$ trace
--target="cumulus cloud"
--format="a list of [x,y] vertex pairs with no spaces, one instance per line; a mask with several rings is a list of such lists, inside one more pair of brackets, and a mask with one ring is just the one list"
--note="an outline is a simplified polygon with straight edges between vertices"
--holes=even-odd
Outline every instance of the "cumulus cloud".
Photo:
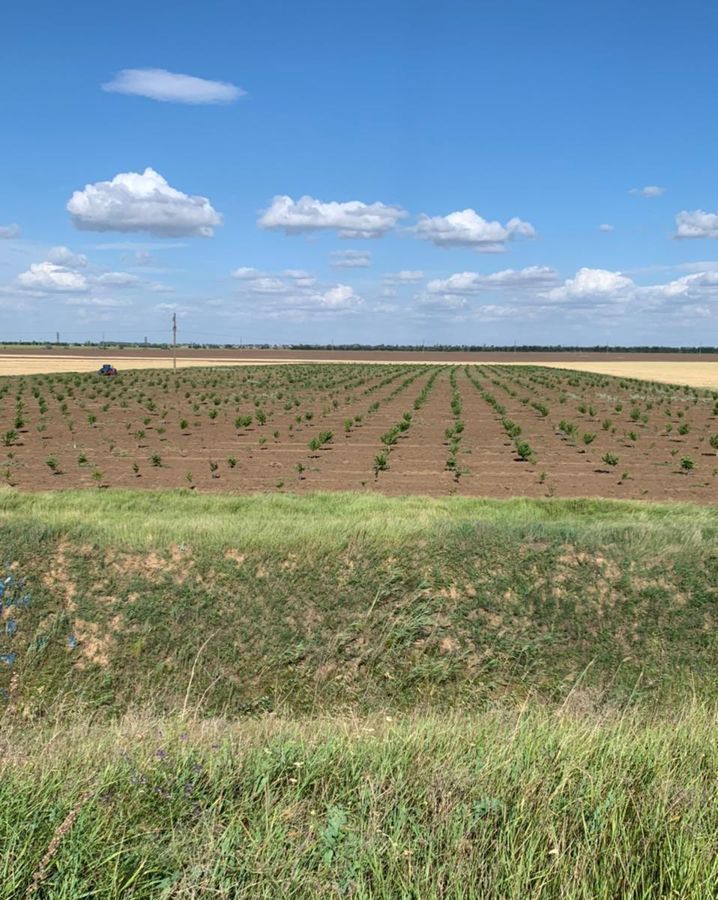
[[84,275],[61,265],[48,261],[31,264],[28,270],[19,274],[16,280],[19,288],[40,293],[69,292],[82,293],[89,290],[89,284]]
[[341,284],[317,286],[316,279],[309,271],[288,268],[279,275],[262,273],[245,266],[235,297],[242,302],[237,312],[251,318],[279,318],[286,316],[297,321],[332,314],[344,314],[360,309],[365,301],[349,285]]
[[681,277],[665,284],[644,289],[649,294],[655,294],[667,298],[691,300],[718,298],[718,271],[704,271]]
[[89,184],[81,191],[74,192],[66,207],[77,228],[89,231],[147,232],[160,237],[195,236],[209,237],[222,222],[222,218],[206,197],[188,195],[170,186],[160,174],[148,166],[142,174],[131,172],[118,174],[112,180]]
[[342,251],[334,251],[331,255],[333,268],[368,268],[371,264],[371,255],[369,251],[346,250]]
[[339,284],[317,295],[316,299],[320,306],[332,309],[352,309],[362,305],[363,301],[356,293],[352,287],[344,284]]
[[163,69],[146,68],[142,69],[123,69],[109,82],[102,85],[104,91],[144,97],[159,101],[198,105],[203,104],[228,104],[245,95],[246,91],[228,82],[216,81],[188,75],[170,72]]
[[386,274],[383,279],[384,284],[391,286],[397,286],[405,284],[411,284],[416,283],[422,280],[425,273],[421,270],[401,270],[401,271]]
[[676,215],[676,230],[675,237],[681,239],[710,238],[718,238],[718,214],[705,212],[701,210],[690,211],[682,211]]
[[418,238],[430,241],[440,247],[470,247],[479,252],[505,252],[507,242],[519,237],[530,238],[535,237],[535,229],[531,224],[518,218],[512,218],[504,225],[497,221],[487,221],[474,210],[469,208],[461,211],[456,211],[444,216],[436,216],[432,217],[422,214],[413,230]]
[[655,185],[648,185],[643,187],[630,189],[629,194],[637,196],[641,196],[645,198],[655,198],[664,194],[666,189],[663,187]]
[[615,227],[611,224],[607,223],[603,223],[598,226],[599,231],[606,233],[610,233],[614,231]]
[[283,230],[287,235],[306,233],[323,230],[337,230],[341,238],[379,238],[394,228],[407,213],[400,208],[378,202],[367,204],[360,201],[339,202],[335,201],[323,202],[307,195],[300,197],[297,201],[286,195],[276,195],[257,221],[260,228],[274,230]]
[[607,270],[584,267],[578,270],[574,277],[565,281],[563,286],[555,288],[546,295],[551,300],[556,301],[612,298],[616,299],[628,297],[636,284],[629,278],[620,273]]
[[508,269],[487,275],[471,272],[456,273],[445,279],[435,279],[428,282],[426,291],[431,294],[449,294],[460,295],[502,290],[531,291],[545,290],[558,282],[558,274],[553,268],[544,266],[532,266],[520,270]]
[[82,254],[75,254],[66,247],[62,246],[57,246],[50,249],[47,258],[49,262],[72,269],[85,268],[88,264],[88,260],[86,256]]
[[12,239],[20,237],[21,233],[21,229],[19,225],[13,223],[11,224],[0,226],[0,239]]

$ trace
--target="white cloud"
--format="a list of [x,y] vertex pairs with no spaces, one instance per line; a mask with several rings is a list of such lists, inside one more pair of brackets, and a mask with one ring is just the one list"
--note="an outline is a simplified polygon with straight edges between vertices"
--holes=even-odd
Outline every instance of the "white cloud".
[[236,269],[231,273],[234,278],[242,280],[249,280],[258,278],[264,276],[263,272],[252,267],[244,266]]
[[84,268],[88,265],[88,260],[86,256],[82,254],[75,254],[66,247],[62,246],[55,246],[49,252],[47,258],[49,262],[72,269]]
[[95,283],[102,285],[109,285],[117,287],[131,287],[136,286],[141,283],[141,279],[137,276],[129,273],[119,272],[106,272],[94,279]]
[[249,281],[249,287],[253,292],[261,294],[286,294],[289,290],[289,286],[279,278],[270,276],[263,276]]
[[276,195],[268,209],[263,212],[258,221],[259,228],[283,230],[287,234],[297,234],[315,231],[335,229],[341,238],[379,238],[395,227],[399,220],[408,215],[403,209],[378,202],[367,204],[360,201],[338,202],[323,202],[305,194],[296,201],[285,195]]
[[261,273],[255,277],[251,277],[250,270],[242,277],[235,296],[242,303],[238,310],[241,315],[251,318],[280,318],[285,315],[297,321],[318,316],[325,316],[331,313],[342,314],[354,311],[364,304],[364,300],[349,285],[339,284],[316,287],[316,280],[312,274],[304,270],[286,269],[279,276]]
[[310,273],[304,270],[288,269],[282,272],[282,276],[289,278],[293,281],[295,287],[309,288],[316,284],[316,278]]
[[456,211],[444,216],[436,216],[432,217],[422,214],[413,230],[418,237],[430,241],[439,247],[470,247],[479,252],[502,252],[506,250],[507,241],[520,237],[531,238],[535,236],[534,226],[518,218],[512,218],[504,225],[497,221],[487,221],[477,214],[475,210],[469,208],[462,211]]
[[160,69],[125,69],[120,71],[113,80],[102,85],[103,91],[141,96],[159,101],[192,104],[225,104],[234,102],[240,97],[245,95],[246,91],[230,83],[210,80]]
[[692,274],[676,279],[664,285],[651,287],[643,290],[650,292],[657,293],[667,298],[677,298],[694,300],[704,298],[718,298],[718,271],[707,271]]
[[339,284],[316,296],[319,305],[332,309],[352,309],[363,304],[363,299],[357,295],[352,287],[343,284]]
[[558,274],[554,269],[546,266],[533,266],[520,270],[508,269],[487,275],[471,272],[456,273],[445,279],[435,279],[428,282],[427,291],[431,294],[451,294],[460,295],[503,290],[532,291],[545,290],[558,282]]
[[222,224],[222,216],[216,212],[207,198],[200,196],[189,196],[171,187],[161,175],[151,168],[146,168],[144,173],[120,173],[111,180],[88,185],[81,191],[75,191],[67,205],[75,225],[82,230],[94,231],[147,232],[156,236],[213,236],[214,228]]
[[394,285],[411,284],[416,283],[422,280],[425,273],[421,270],[402,270],[394,273],[389,273],[385,275],[383,280],[385,285]]
[[40,263],[32,263],[28,270],[18,275],[16,280],[20,288],[42,293],[67,292],[83,293],[89,290],[87,279],[80,273],[48,261]]
[[632,195],[639,196],[646,198],[656,198],[664,194],[666,189],[664,187],[653,185],[648,185],[640,188],[633,188],[628,192]]
[[419,308],[438,311],[455,311],[468,308],[469,304],[465,298],[453,295],[440,295],[423,293],[416,296],[416,304]]
[[675,218],[677,227],[675,237],[683,239],[704,238],[718,238],[718,214],[705,212],[701,210],[690,211],[683,211],[677,214]]
[[555,288],[546,295],[550,300],[557,301],[594,299],[592,300],[621,299],[627,299],[635,287],[635,283],[629,278],[618,272],[584,267],[578,270],[574,278],[566,280],[563,286]]
[[21,229],[19,225],[13,223],[8,225],[0,226],[0,239],[13,239],[21,236]]
[[611,224],[607,223],[603,223],[598,226],[599,231],[606,233],[610,233],[614,231],[615,227]]
[[331,255],[333,268],[368,268],[371,264],[371,253],[368,251],[346,250],[342,251],[334,251]]

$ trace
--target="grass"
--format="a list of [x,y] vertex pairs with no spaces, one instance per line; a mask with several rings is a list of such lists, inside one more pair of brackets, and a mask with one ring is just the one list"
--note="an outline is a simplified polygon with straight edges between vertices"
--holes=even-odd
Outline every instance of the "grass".
[[601,719],[531,710],[461,715],[251,721],[237,722],[129,717],[109,727],[69,726],[61,720],[43,732],[3,732],[0,789],[0,897],[19,898],[34,883],[39,897],[68,898],[86,897],[367,898],[440,900],[556,898],[603,900],[675,896],[687,900],[714,897],[718,874],[714,840],[718,824],[718,718],[698,704],[673,719],[650,722],[628,714]]
[[514,498],[510,500],[452,497],[440,499],[417,496],[391,497],[368,493],[334,492],[300,496],[291,494],[209,495],[183,490],[142,492],[126,490],[95,492],[81,490],[28,493],[0,489],[0,524],[13,528],[44,529],[80,540],[97,540],[115,547],[142,549],[166,546],[174,542],[191,542],[205,548],[235,546],[265,548],[312,544],[335,548],[359,537],[384,545],[448,529],[467,527],[507,529],[520,536],[562,535],[602,541],[625,530],[657,537],[660,532],[670,532],[671,539],[685,543],[718,535],[718,508],[710,506],[674,503],[653,503],[591,499],[542,499]]
[[555,703],[580,679],[599,705],[633,699],[655,705],[697,690],[702,698],[716,695],[714,665],[718,644],[714,625],[718,592],[716,508],[584,501],[512,501],[389,499],[374,495],[203,497],[187,493],[86,492],[0,495],[0,539],[12,577],[25,580],[33,601],[13,612],[15,634],[0,636],[0,654],[15,653],[12,663],[0,667],[0,686],[9,704],[34,719],[67,699],[115,714],[140,702],[163,711],[177,708],[187,693],[212,716],[272,711],[312,714],[329,710],[463,706],[537,696]]
[[435,500],[360,494],[205,496],[187,492],[88,491],[26,494],[0,491],[2,618],[0,655],[0,898],[276,898],[582,898],[711,897],[718,879],[714,837],[718,828],[718,694],[714,668],[718,649],[718,511],[715,507],[583,500]]

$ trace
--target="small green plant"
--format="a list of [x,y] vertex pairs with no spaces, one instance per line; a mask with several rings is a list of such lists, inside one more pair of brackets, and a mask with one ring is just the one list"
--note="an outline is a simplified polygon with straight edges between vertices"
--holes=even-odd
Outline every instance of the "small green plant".
[[531,461],[535,455],[530,444],[526,441],[519,441],[516,446],[517,453],[522,461]]
[[678,428],[678,432],[680,435],[684,435],[688,434],[690,430],[690,425],[686,422],[682,422]]
[[46,464],[53,474],[60,474],[59,463],[56,457],[51,456],[46,459]]
[[683,472],[687,472],[693,469],[695,464],[693,459],[689,456],[683,456],[680,461],[680,467]]
[[235,468],[237,464],[237,460],[235,457],[231,456],[227,458],[227,464],[230,469],[234,469]]
[[2,442],[3,446],[8,447],[12,446],[16,442],[18,438],[18,432],[14,429],[10,429],[2,434]]
[[583,443],[587,446],[594,442],[597,436],[596,433],[586,432],[582,434]]
[[132,465],[132,470],[135,476],[135,477],[139,477],[140,469],[139,465],[135,460]]
[[161,456],[157,451],[151,455],[150,460],[152,467],[162,467],[162,460]]
[[606,465],[613,467],[617,466],[619,461],[619,457],[611,452],[608,452],[603,455],[602,460]]
[[379,472],[388,470],[388,450],[383,450],[375,456],[373,465],[375,477],[377,479]]
[[186,431],[189,425],[188,421],[186,419],[182,419],[180,422],[180,429],[182,432]]
[[217,462],[210,460],[209,465],[211,476],[214,479],[219,478],[218,471],[219,466]]

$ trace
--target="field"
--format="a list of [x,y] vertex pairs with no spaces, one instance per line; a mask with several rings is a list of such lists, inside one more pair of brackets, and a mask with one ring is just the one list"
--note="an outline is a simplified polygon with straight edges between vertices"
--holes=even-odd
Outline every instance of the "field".
[[718,392],[546,366],[468,363],[290,363],[125,371],[112,380],[77,372],[0,377],[0,898],[306,898],[494,900],[679,897],[694,900],[716,896],[718,808]]
[[93,374],[51,374],[0,379],[0,478],[24,491],[79,487],[184,488],[219,492],[365,490],[389,494],[556,497],[585,496],[715,502],[718,497],[718,392],[546,367],[406,365],[353,364],[202,368],[172,372],[145,369],[104,380]]
[[[421,365],[522,365],[526,364],[574,369],[632,379],[639,379],[718,390],[718,357],[700,354],[664,353],[531,352],[481,351],[474,352],[408,351],[370,351],[222,350],[218,349],[206,350],[179,348],[176,355],[179,368],[215,366],[353,362],[368,365],[394,363]],[[147,349],[49,348],[4,348],[0,344],[0,375],[23,375],[60,372],[94,372],[107,360],[114,360],[123,371],[151,368],[167,369],[174,367],[170,350]]]

